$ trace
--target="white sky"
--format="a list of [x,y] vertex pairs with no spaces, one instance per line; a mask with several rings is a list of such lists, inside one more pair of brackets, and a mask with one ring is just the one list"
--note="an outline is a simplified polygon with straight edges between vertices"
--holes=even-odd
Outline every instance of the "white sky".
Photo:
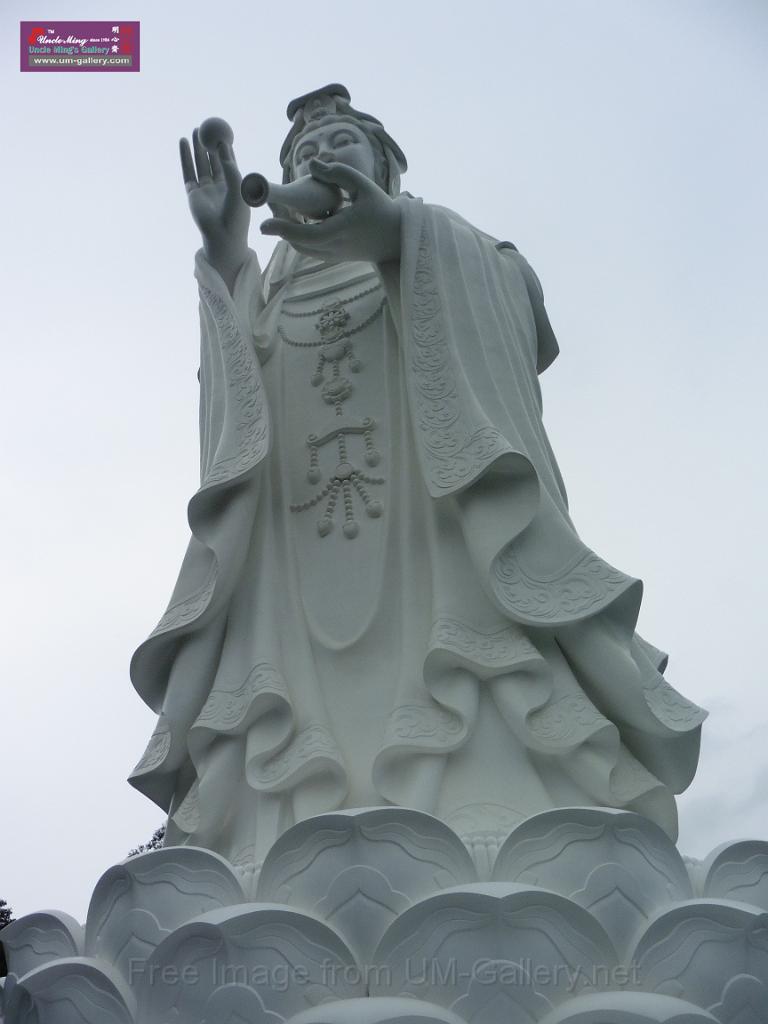
[[[163,612],[187,541],[185,504],[197,485],[197,304],[191,264],[198,244],[177,166],[177,139],[210,114],[230,119],[241,168],[276,174],[288,99],[332,80],[346,83],[356,106],[381,118],[409,157],[404,187],[519,245],[541,277],[563,354],[543,379],[547,423],[581,535],[609,561],[647,582],[640,632],[672,653],[669,680],[709,710],[698,777],[681,802],[681,849],[698,857],[729,837],[768,837],[768,702],[764,694],[766,614],[766,323],[768,6],[760,0],[494,0],[269,4],[249,0],[100,2],[4,0],[0,16],[0,90],[4,141],[0,169],[0,336],[2,340],[2,569],[0,893],[19,914],[54,906],[82,919],[98,876],[161,823],[163,814],[124,782],[155,723],[128,683],[129,656]],[[42,14],[53,19],[141,19],[142,69],[139,74],[19,74],[18,21]],[[256,217],[251,242],[263,258],[272,246],[258,234]]]

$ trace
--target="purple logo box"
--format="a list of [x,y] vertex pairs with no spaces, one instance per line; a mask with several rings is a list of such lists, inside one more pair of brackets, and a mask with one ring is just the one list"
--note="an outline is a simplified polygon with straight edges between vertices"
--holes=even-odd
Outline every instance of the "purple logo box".
[[136,21],[111,21],[97,22],[46,20],[20,22],[20,71],[25,72],[86,72],[90,71],[135,72],[140,71],[140,23]]

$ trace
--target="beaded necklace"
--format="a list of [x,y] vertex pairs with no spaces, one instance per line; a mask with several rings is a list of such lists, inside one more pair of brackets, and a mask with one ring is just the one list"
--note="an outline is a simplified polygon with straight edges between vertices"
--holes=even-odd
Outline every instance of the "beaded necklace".
[[[347,438],[362,434],[365,449],[364,460],[368,466],[376,466],[380,460],[380,454],[373,443],[374,419],[367,417],[359,424],[343,424],[319,436],[313,432],[307,439],[309,454],[308,483],[316,485],[323,481],[319,461],[320,449],[335,440],[339,462],[328,478],[327,483],[308,500],[290,505],[291,512],[300,513],[327,501],[317,525],[318,532],[322,538],[332,531],[337,502],[341,496],[344,512],[343,535],[349,539],[356,537],[360,527],[355,517],[355,497],[359,501],[370,518],[379,518],[383,512],[383,503],[371,496],[365,485],[379,485],[385,482],[384,478],[367,474],[353,464],[348,457]],[[315,328],[321,336],[318,340],[302,341],[292,338],[278,325],[278,335],[288,346],[300,349],[320,349],[315,369],[310,379],[312,387],[321,387],[321,396],[325,403],[334,407],[336,416],[343,417],[343,404],[353,391],[352,382],[341,374],[341,362],[346,357],[350,373],[359,373],[363,365],[354,353],[351,338],[364,330],[382,315],[386,302],[384,297],[371,314],[355,326],[349,327],[350,315],[346,306],[379,290],[382,284],[378,283],[349,297],[331,301],[316,309],[294,312],[283,308],[282,315],[294,319],[317,317]],[[327,363],[332,366],[332,376],[327,380],[324,372]]]

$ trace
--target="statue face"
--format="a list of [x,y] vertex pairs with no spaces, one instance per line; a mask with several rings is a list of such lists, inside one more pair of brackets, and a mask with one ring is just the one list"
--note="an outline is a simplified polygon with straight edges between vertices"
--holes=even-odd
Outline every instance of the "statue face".
[[375,156],[370,143],[365,133],[354,125],[346,122],[338,122],[321,125],[304,133],[296,146],[293,157],[293,179],[309,175],[309,161],[315,157],[325,162],[340,162],[355,168],[372,180],[375,180]]

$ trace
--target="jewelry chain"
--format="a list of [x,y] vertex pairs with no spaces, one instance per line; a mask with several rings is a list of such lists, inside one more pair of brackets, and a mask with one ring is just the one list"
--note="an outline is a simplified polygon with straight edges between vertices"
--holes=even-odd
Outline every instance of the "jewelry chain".
[[354,327],[340,333],[331,339],[322,339],[315,341],[300,341],[290,338],[284,331],[282,327],[278,325],[277,330],[282,340],[288,345],[299,348],[316,348],[332,344],[336,342],[344,340],[363,330],[376,320],[383,310],[386,303],[385,297],[370,316]]
[[[308,311],[292,312],[284,308],[282,310],[283,315],[292,318],[302,318],[319,315],[325,311],[327,307],[324,306],[319,308]],[[378,282],[368,289],[338,301],[342,306],[360,299],[380,289],[382,285]]]

